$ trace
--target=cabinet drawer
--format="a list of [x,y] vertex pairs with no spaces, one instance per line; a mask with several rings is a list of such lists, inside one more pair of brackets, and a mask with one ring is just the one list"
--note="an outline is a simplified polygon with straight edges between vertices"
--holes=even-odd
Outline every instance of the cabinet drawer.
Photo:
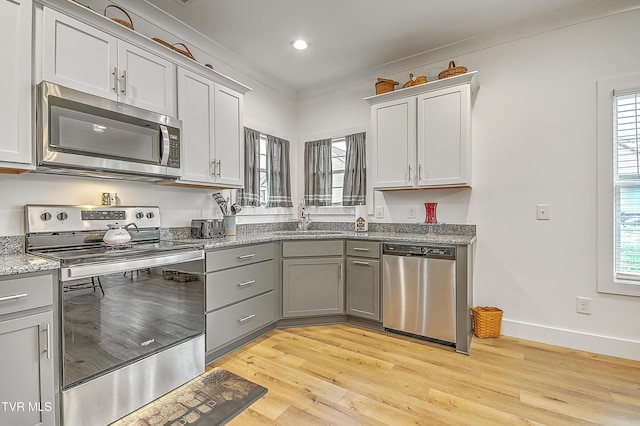
[[250,264],[267,260],[273,259],[274,255],[274,243],[267,243],[222,250],[218,251],[211,251],[206,253],[206,271],[211,272],[228,268]]
[[44,306],[52,305],[53,299],[53,279],[52,275],[45,275],[41,276],[31,276],[0,281],[0,315],[12,313]]
[[288,241],[283,243],[283,257],[293,257],[338,256],[342,256],[343,252],[343,240],[324,240],[322,241]]
[[346,252],[347,256],[352,256],[372,258],[380,258],[380,242],[365,241],[349,240],[346,243]]
[[274,292],[272,291],[207,314],[206,317],[206,349],[207,352],[218,348],[263,326],[275,321],[275,301]]
[[274,260],[258,263],[240,267],[215,272],[206,274],[206,310],[210,311],[243,300],[274,289],[275,287],[275,277]]

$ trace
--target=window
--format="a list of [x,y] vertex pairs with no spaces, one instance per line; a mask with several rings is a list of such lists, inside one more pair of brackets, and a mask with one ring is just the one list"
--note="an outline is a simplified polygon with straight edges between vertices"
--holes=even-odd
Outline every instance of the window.
[[291,198],[290,179],[289,142],[285,140],[245,127],[244,131],[245,139],[245,155],[244,188],[238,191],[237,200],[240,205],[256,207],[262,206],[271,207],[292,207]]
[[268,191],[269,185],[268,185],[267,162],[266,150],[267,144],[267,136],[261,132],[259,140],[259,159],[260,187],[260,205],[266,205],[268,197]]
[[615,236],[614,256],[615,260],[615,274],[618,279],[630,280],[640,285],[640,138],[640,89],[635,93],[614,94],[614,130],[613,135],[615,156],[614,163],[614,178],[615,194],[614,198]]
[[598,126],[597,149],[598,172],[597,189],[597,271],[598,292],[640,296],[640,74],[597,81],[597,122]]
[[346,141],[344,136],[339,138],[332,138],[331,142],[332,160],[332,188],[331,205],[342,205],[343,185],[345,169],[346,151]]

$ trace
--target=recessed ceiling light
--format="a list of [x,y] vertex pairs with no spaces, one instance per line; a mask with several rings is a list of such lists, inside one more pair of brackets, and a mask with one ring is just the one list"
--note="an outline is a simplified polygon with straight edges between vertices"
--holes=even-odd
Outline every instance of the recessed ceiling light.
[[300,50],[305,50],[308,46],[307,42],[304,40],[300,39],[292,42],[292,45],[295,49]]

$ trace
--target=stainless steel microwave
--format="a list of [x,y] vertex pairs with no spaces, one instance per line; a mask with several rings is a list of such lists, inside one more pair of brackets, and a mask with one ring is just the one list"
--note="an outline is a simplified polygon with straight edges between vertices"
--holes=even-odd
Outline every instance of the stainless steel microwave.
[[36,115],[37,139],[37,171],[52,173],[81,175],[136,180],[160,180],[175,179],[181,176],[181,120],[44,81],[38,85]]

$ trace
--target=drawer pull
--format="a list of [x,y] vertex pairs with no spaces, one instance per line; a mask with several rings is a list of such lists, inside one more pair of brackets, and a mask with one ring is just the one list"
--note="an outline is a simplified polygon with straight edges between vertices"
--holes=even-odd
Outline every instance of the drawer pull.
[[369,264],[369,262],[357,261],[352,261],[353,264],[360,265],[368,266]]
[[243,318],[239,319],[239,322],[242,323],[251,319],[255,317],[255,314],[252,314],[248,316]]
[[255,257],[255,253],[251,253],[253,254],[250,254],[238,256],[238,259],[245,260],[243,259],[248,259],[254,257]]
[[256,282],[256,280],[250,280],[245,282],[239,283],[238,282],[238,286],[241,287],[247,286],[252,284]]
[[369,248],[365,248],[355,247],[351,249],[354,251],[369,252],[370,250]]
[[45,330],[44,330],[46,338],[46,345],[45,350],[47,354],[47,359],[51,359],[51,348],[50,329],[50,324],[47,323],[45,326]]
[[28,296],[28,293],[22,293],[24,294],[19,294],[15,295],[2,297],[0,298],[0,302],[14,300]]

